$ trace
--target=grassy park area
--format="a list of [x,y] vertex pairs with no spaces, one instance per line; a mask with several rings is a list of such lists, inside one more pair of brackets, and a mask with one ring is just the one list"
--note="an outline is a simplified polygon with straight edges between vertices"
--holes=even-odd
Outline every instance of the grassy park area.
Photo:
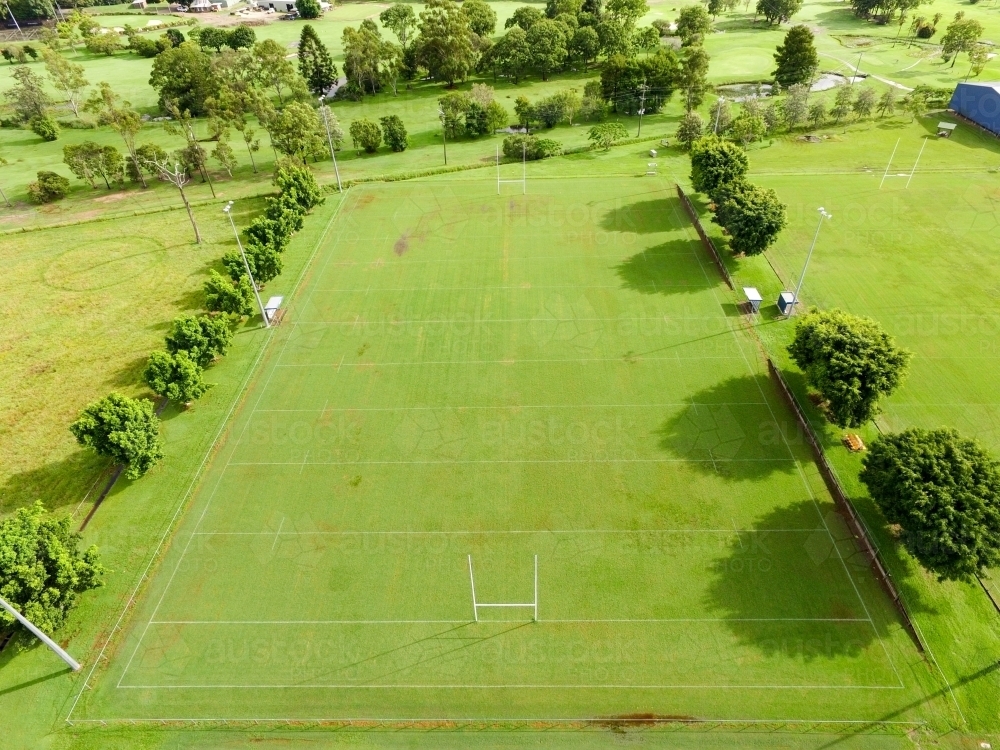
[[[328,154],[307,161],[325,196],[284,252],[284,269],[260,294],[284,296],[282,325],[265,331],[258,316],[238,320],[231,352],[204,371],[210,390],[187,408],[170,402],[160,416],[165,459],[139,481],[118,480],[83,533],[108,568],[104,587],[84,594],[56,638],[85,664],[75,675],[20,635],[0,651],[0,726],[12,728],[11,747],[91,748],[352,743],[484,747],[532,743],[586,747],[628,740],[666,747],[971,747],[1000,742],[1000,659],[999,570],[970,582],[940,582],[907,553],[858,478],[862,460],[810,399],[810,388],[786,352],[795,327],[772,303],[799,278],[823,205],[834,217],[821,228],[802,291],[803,304],[872,317],[914,355],[907,378],[876,419],[855,430],[866,443],[909,427],[955,427],[1000,455],[1000,410],[994,376],[1000,315],[1000,274],[994,265],[1000,144],[962,121],[950,140],[934,135],[945,113],[840,118],[778,131],[746,147],[753,182],[778,192],[789,223],[765,255],[734,257],[703,196],[690,189],[690,159],[674,138],[685,108],[679,90],[660,112],[640,118],[607,110],[628,134],[607,150],[592,147],[587,120],[535,129],[565,152],[525,166],[507,159],[498,192],[495,158],[504,136],[455,137],[442,144],[438,81],[417,80],[330,107],[341,125],[396,114],[408,129],[408,149],[363,154],[347,138],[337,156],[343,194]],[[90,514],[113,466],[77,444],[67,428],[84,407],[111,390],[154,398],[141,373],[175,316],[205,309],[204,280],[238,244],[221,208],[229,200],[241,231],[264,210],[280,145],[250,116],[261,142],[252,166],[237,135],[233,173],[211,164],[211,186],[195,173],[185,189],[205,242],[196,245],[177,189],[161,181],[96,189],[74,176],[66,198],[43,206],[30,202],[27,186],[41,169],[68,175],[62,147],[90,141],[125,149],[110,127],[65,127],[47,143],[25,127],[0,127],[0,185],[14,206],[0,209],[3,384],[0,408],[0,520],[37,500],[77,526]],[[808,2],[792,19],[813,29],[821,73],[863,73],[876,91],[952,86],[969,72],[965,52],[952,69],[937,44],[956,11],[983,23],[983,42],[1000,41],[1000,12],[991,4],[939,0],[915,13],[944,16],[930,43],[907,39],[908,28],[859,20],[846,2]],[[710,85],[768,81],[788,25],[768,26],[744,3],[720,15],[704,40]],[[780,366],[894,578],[927,651],[919,650],[833,501],[794,417],[767,373],[765,354]],[[62,52],[149,117],[161,114],[149,79],[152,60],[128,53],[95,56],[80,46]],[[514,81],[474,72],[454,92],[486,82],[509,114],[520,96],[536,101],[601,79],[600,62]],[[311,23],[344,71],[343,30],[380,14],[389,3],[342,3]],[[687,189],[737,284],[724,285],[675,194],[675,181]],[[253,30],[295,54],[304,22],[276,20]],[[150,16],[106,6],[87,9],[102,26],[144,25]],[[137,140],[173,151],[187,140],[147,118]],[[741,286],[756,286],[766,299],[760,316],[743,315]],[[674,19],[685,5],[653,1],[640,23]],[[494,2],[498,32],[522,3]],[[976,81],[1000,79],[1000,58],[991,57]],[[192,130],[210,150],[210,122],[199,116]],[[13,65],[0,63],[0,95],[11,86]],[[707,123],[720,88],[697,108]],[[41,60],[24,63],[44,78]]]

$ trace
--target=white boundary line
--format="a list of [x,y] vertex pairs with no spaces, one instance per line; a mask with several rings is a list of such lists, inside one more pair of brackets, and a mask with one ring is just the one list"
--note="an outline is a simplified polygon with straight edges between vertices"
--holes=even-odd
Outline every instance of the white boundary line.
[[392,684],[358,684],[345,683],[341,684],[282,685],[278,684],[187,684],[165,685],[122,685],[119,689],[160,690],[193,689],[210,690],[301,690],[306,689],[418,690],[437,689],[460,690],[556,689],[613,690],[835,690],[902,690],[902,686],[872,685],[764,685],[742,684],[729,685],[669,684],[566,684],[560,683],[546,684],[524,683],[502,684],[436,684],[432,683]]
[[[612,464],[656,463],[797,463],[795,458],[755,459],[731,459],[727,458],[699,459],[682,458],[676,459],[641,458],[629,459],[615,459],[583,458],[581,459],[485,459],[453,460],[388,460],[344,461],[314,461],[307,465],[311,466],[330,465],[334,466],[349,465],[484,465],[507,464]],[[302,466],[302,461],[241,462],[227,462],[226,466]]]
[[565,409],[584,409],[589,408],[600,409],[647,408],[651,409],[656,408],[699,406],[709,407],[718,406],[766,406],[765,402],[718,402],[706,403],[684,402],[667,402],[663,403],[633,404],[551,404],[519,405],[458,405],[446,404],[439,406],[401,406],[379,407],[327,407],[307,409],[258,409],[255,413],[259,414],[270,413],[316,413],[339,412],[378,412],[452,410],[456,411],[489,410]]
[[[391,620],[363,619],[353,620],[338,620],[152,620],[151,625],[221,626],[320,625],[399,625],[422,624],[455,624],[475,626],[477,621],[465,619],[407,619]],[[806,622],[848,624],[869,623],[868,618],[788,618],[564,618],[537,620],[541,624],[651,624],[757,622],[763,623]],[[514,604],[485,604],[477,601],[476,607],[533,607],[534,603]],[[481,621],[477,624],[486,625],[501,623],[523,623],[525,618]]]
[[[358,723],[411,724],[437,724],[458,722],[479,724],[490,723],[540,723],[569,724],[595,721],[595,716],[581,718],[493,717],[444,719],[440,718],[388,718],[366,717],[316,718],[305,720],[298,718],[248,718],[244,717],[214,718],[124,718],[102,719],[76,719],[75,723],[115,724],[119,723],[142,724],[148,723],[165,724],[217,723],[254,724],[260,723],[275,724],[301,723],[306,721],[324,724]],[[710,718],[684,719],[653,718],[648,720],[632,718],[627,722],[646,723],[650,725],[674,723],[687,724],[694,726],[718,724],[739,725],[777,724],[810,725],[826,724],[839,726],[874,725],[921,727],[927,726],[927,721],[902,721],[875,719],[858,719],[854,720],[836,719],[714,719]]]
[[333,363],[329,362],[290,364],[276,364],[274,368],[302,368],[351,367],[365,369],[371,369],[379,367],[410,366],[454,366],[463,365],[470,366],[532,364],[552,364],[561,363],[574,364],[604,362],[618,363],[632,367],[637,363],[660,362],[675,362],[680,363],[692,361],[721,360],[741,360],[740,356],[707,356],[685,357],[678,356],[660,357],[636,356],[627,361],[624,356],[614,357],[534,359],[518,359],[514,358],[493,360],[445,360],[378,362]]
[[[700,528],[680,529],[587,529],[573,530],[569,529],[509,530],[458,530],[454,531],[440,530],[423,531],[397,530],[374,531],[369,530],[319,531],[281,531],[281,536],[301,536],[324,535],[341,536],[366,535],[377,536],[384,535],[441,536],[462,535],[478,536],[503,535],[568,534],[686,534],[705,533],[735,535],[746,533],[812,533],[825,531],[824,527],[808,528],[755,529],[739,528],[735,527],[726,529]],[[195,535],[246,536],[272,536],[276,532],[270,531],[196,531]]]

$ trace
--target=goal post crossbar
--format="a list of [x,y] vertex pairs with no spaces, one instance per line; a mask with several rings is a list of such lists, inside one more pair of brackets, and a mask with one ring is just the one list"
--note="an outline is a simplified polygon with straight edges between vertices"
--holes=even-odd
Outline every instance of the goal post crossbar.
[[496,151],[497,187],[498,195],[501,195],[501,184],[522,184],[522,194],[526,194],[526,146],[522,144],[522,177],[519,179],[501,179],[500,147],[497,144]]
[[474,621],[479,622],[478,610],[481,608],[528,608],[532,609],[532,620],[538,622],[538,556],[534,554],[533,587],[534,600],[532,602],[520,603],[485,603],[477,601],[473,566],[471,554],[467,556],[469,570],[473,609],[474,613]]

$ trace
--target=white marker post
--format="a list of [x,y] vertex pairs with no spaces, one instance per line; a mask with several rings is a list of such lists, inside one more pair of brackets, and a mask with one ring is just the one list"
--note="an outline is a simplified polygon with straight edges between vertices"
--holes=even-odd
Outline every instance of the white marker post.
[[54,652],[74,671],[80,671],[81,665],[77,662],[65,651],[6,601],[0,597],[0,606],[10,614],[21,624],[33,634]]

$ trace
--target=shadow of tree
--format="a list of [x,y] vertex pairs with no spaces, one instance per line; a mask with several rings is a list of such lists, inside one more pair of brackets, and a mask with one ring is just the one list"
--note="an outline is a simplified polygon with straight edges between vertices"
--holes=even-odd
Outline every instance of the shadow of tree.
[[663,295],[696,293],[716,287],[719,282],[705,273],[702,267],[691,261],[692,241],[679,239],[670,241],[631,256],[614,267],[625,288],[645,294],[658,294]]
[[[688,460],[703,471],[735,481],[754,481],[776,473],[792,473],[796,470],[787,443],[805,442],[792,416],[777,411],[777,423],[762,395],[774,388],[765,375],[747,375],[722,381],[693,395],[691,404],[672,417],[656,430],[660,449],[674,456]],[[732,345],[731,335],[727,330],[727,342]]]
[[872,575],[866,559],[859,551],[842,519],[830,510],[825,520],[815,504],[807,500],[772,510],[747,530],[735,535],[726,553],[709,567],[714,578],[704,595],[707,609],[723,620],[740,642],[771,656],[785,656],[810,661],[846,655],[857,656],[879,636],[884,626],[870,622],[865,608],[849,576]]
[[[607,232],[628,232],[644,234],[673,231],[676,227],[673,217],[672,204],[676,198],[661,198],[652,200],[624,202],[607,212],[600,220],[600,227]],[[626,201],[629,196],[623,196],[622,200]],[[640,195],[649,195],[647,191]]]
[[133,386],[142,383],[142,374],[146,366],[148,360],[148,356],[141,356],[132,359],[124,364],[106,378],[105,383],[114,388],[121,388]]
[[0,516],[40,500],[51,510],[79,503],[89,491],[98,492],[99,488],[91,489],[95,484],[100,485],[100,478],[104,477],[108,462],[91,451],[81,449],[73,452],[64,458],[8,477],[0,489]]

